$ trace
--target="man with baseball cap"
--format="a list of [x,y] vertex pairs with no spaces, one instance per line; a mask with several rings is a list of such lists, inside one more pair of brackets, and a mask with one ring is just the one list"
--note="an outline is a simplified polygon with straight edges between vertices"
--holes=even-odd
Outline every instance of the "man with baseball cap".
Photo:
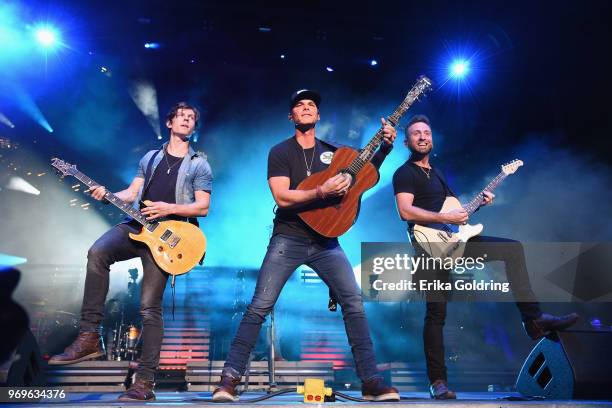
[[[260,271],[251,304],[247,307],[230,349],[223,369],[220,383],[213,393],[213,402],[235,401],[239,399],[236,389],[245,370],[251,351],[255,344],[261,327],[267,315],[273,308],[285,284],[293,272],[302,264],[311,267],[328,286],[341,306],[345,327],[355,362],[357,374],[362,382],[362,393],[364,398],[375,401],[399,401],[399,392],[394,388],[386,385],[377,370],[375,356],[360,292],[351,265],[336,238],[327,238],[318,234],[299,218],[298,213],[302,207],[328,197],[345,195],[351,184],[351,176],[342,174],[331,177],[324,183],[311,190],[297,190],[297,186],[311,174],[325,170],[330,165],[336,147],[315,137],[315,125],[320,120],[319,109],[322,99],[317,92],[304,89],[294,93],[290,98],[288,119],[294,123],[296,134],[271,148],[268,158],[268,183],[278,208],[275,215],[273,233]],[[396,130],[382,119],[385,142],[372,160],[373,164],[378,167],[390,151],[396,135]]]

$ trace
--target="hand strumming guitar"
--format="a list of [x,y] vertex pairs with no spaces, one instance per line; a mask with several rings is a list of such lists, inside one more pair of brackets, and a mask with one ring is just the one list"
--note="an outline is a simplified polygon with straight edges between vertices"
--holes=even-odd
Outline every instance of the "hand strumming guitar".
[[321,186],[321,190],[324,196],[341,196],[345,194],[350,186],[352,181],[352,176],[349,174],[341,173],[330,178]]
[[443,217],[443,222],[447,223],[460,225],[466,223],[468,219],[468,213],[462,208],[460,209],[455,209],[451,211],[444,213],[439,214]]
[[156,202],[152,202],[147,200],[143,203],[147,206],[141,209],[141,213],[146,216],[148,221],[167,216],[173,214],[176,206],[172,204],[160,201]]

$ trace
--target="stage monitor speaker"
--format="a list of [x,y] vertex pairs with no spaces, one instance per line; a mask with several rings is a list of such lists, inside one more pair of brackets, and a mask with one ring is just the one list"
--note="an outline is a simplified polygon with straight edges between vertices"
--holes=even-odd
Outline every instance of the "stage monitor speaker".
[[545,338],[538,342],[525,361],[516,381],[516,389],[525,396],[538,396],[550,399],[612,399],[612,332],[592,331],[567,331],[558,333],[550,338]]

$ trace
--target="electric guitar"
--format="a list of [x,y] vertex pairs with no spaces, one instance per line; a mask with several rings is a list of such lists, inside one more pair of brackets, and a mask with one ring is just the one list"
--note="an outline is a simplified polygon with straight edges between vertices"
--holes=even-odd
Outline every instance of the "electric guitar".
[[[463,255],[465,248],[463,244],[471,238],[480,234],[484,228],[482,224],[471,225],[469,224],[460,225],[435,223],[424,225],[414,225],[412,238],[416,241],[423,250],[432,257],[441,258],[449,258],[456,259]],[[520,160],[516,159],[511,162],[501,166],[501,172],[479,193],[466,205],[462,206],[458,199],[451,196],[447,197],[439,213],[443,213],[462,208],[470,215],[474,213],[480,206],[484,197],[484,191],[492,192],[507,176],[516,172],[524,163]]]
[[[129,233],[131,239],[145,244],[149,249],[157,265],[166,272],[174,276],[187,273],[204,257],[206,248],[206,239],[201,229],[192,224],[187,222],[171,220],[167,221],[147,221],[146,217],[138,210],[116,196],[112,192],[107,192],[104,198],[144,226],[139,234]],[[54,157],[51,165],[61,172],[63,176],[72,175],[90,188],[100,185],[78,170],[76,166]]]
[[[305,179],[297,186],[297,190],[308,190],[315,189],[317,185],[322,185],[330,178],[341,173],[352,175],[352,183],[346,194],[341,197],[331,197],[308,204],[298,215],[305,223],[318,233],[327,237],[337,237],[347,232],[357,219],[362,194],[375,185],[379,179],[379,173],[371,161],[377,149],[383,141],[383,133],[381,128],[362,150],[358,151],[348,147],[338,148],[334,153],[332,161],[327,169],[313,174]],[[403,101],[386,120],[393,126],[397,126],[401,117],[418,98],[431,89],[432,81],[424,76],[420,76]]]

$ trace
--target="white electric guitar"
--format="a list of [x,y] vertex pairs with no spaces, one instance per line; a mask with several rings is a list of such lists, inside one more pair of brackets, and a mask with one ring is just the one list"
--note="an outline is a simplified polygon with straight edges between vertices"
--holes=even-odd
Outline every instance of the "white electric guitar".
[[[459,225],[449,224],[433,223],[425,225],[414,225],[413,238],[430,256],[444,258],[458,258],[463,255],[465,248],[463,244],[471,238],[480,234],[484,228],[482,224],[471,225],[467,224]],[[516,159],[509,163],[501,166],[501,172],[479,193],[466,205],[462,206],[458,199],[451,196],[447,197],[440,212],[441,213],[463,208],[467,212],[469,216],[475,212],[480,206],[483,200],[485,190],[491,192],[508,176],[516,172],[524,163],[520,160]]]

